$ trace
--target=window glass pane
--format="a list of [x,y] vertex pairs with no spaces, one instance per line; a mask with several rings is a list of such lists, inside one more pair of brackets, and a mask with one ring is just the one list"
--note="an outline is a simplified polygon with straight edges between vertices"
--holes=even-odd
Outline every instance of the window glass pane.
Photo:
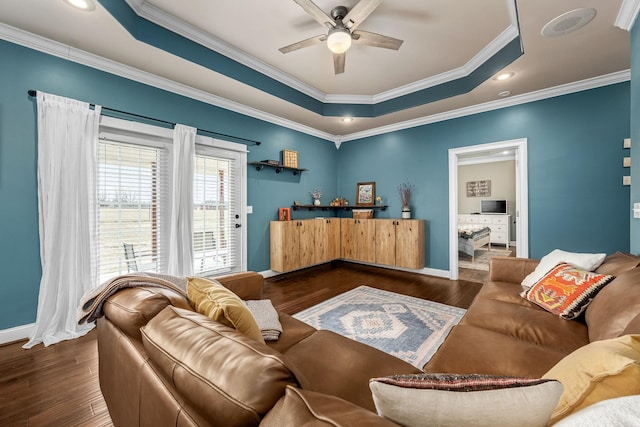
[[196,155],[194,179],[194,222],[193,226],[194,272],[198,274],[232,269],[235,262],[234,248],[235,244],[234,189],[233,160],[204,155]]
[[164,150],[155,148],[102,140],[99,145],[98,196],[99,205],[98,220],[99,246],[99,269],[101,282],[115,275],[136,271],[160,271],[159,263],[162,258],[160,253],[159,232],[161,219],[160,199],[162,176],[166,174],[166,163]]

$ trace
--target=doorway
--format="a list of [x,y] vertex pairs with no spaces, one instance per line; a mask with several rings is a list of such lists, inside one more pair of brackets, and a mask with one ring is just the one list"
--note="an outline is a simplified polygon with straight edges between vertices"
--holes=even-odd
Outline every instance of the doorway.
[[458,148],[449,150],[449,230],[450,264],[449,278],[456,281],[459,277],[458,246],[458,216],[459,212],[458,199],[458,168],[460,163],[471,157],[478,159],[485,157],[489,158],[505,151],[513,152],[513,157],[515,161],[515,203],[514,218],[516,225],[515,229],[516,257],[528,257],[528,182],[527,159],[527,138],[505,141]]

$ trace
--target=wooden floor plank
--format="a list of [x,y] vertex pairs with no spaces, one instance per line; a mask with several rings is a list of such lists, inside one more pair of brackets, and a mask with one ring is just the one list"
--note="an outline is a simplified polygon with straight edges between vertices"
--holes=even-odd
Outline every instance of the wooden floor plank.
[[[108,427],[113,426],[99,388],[96,332],[93,330],[83,337],[46,347],[40,345],[28,350],[22,349],[23,341],[0,346],[0,426],[15,427],[81,426],[86,427]],[[453,281],[424,275],[338,261],[332,263],[292,273],[272,277],[265,281],[265,298],[271,299],[275,307],[284,312],[292,314],[361,285],[369,286],[465,308],[469,305],[481,287],[481,283],[465,280]]]

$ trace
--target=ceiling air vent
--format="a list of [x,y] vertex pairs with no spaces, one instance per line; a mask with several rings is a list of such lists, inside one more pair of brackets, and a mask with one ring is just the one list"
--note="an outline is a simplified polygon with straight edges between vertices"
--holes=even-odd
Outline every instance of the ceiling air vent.
[[595,16],[597,12],[594,8],[582,8],[580,9],[576,9],[558,16],[546,24],[541,31],[542,35],[548,37],[554,37],[568,34],[577,30],[588,24]]

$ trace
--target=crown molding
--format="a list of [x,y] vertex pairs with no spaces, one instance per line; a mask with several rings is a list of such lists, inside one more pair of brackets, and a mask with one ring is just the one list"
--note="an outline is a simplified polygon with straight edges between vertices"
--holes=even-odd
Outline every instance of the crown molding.
[[294,130],[329,141],[335,142],[335,136],[326,132],[253,108],[225,98],[208,93],[144,71],[65,45],[5,24],[0,23],[0,39],[8,41],[41,52],[131,80],[161,89],[215,106]]
[[251,55],[204,31],[199,29],[143,0],[125,0],[134,12],[139,16],[162,27],[221,54],[321,102],[331,104],[374,104],[406,95],[464,77],[468,75],[498,52],[519,35],[515,0],[506,0],[509,10],[511,24],[499,35],[473,57],[469,62],[458,68],[377,94],[369,95],[327,94],[266,63]]
[[235,61],[299,91],[321,102],[325,99],[325,94],[317,89],[270,65],[216,37],[185,22],[150,4],[145,0],[125,0],[137,15],[203,46],[219,53]]
[[129,66],[62,44],[8,25],[0,23],[0,39],[38,51],[154,87],[258,119],[332,142],[338,150],[342,143],[457,118],[508,107],[628,81],[631,77],[630,70],[627,70],[516,96],[432,115],[345,135],[335,135],[217,96]]
[[352,141],[429,124],[476,114],[495,110],[564,95],[624,82],[631,79],[630,69],[605,75],[554,87],[516,96],[502,100],[498,100],[423,117],[363,131],[340,136],[340,142]]
[[624,0],[621,6],[614,25],[626,31],[630,31],[633,26],[637,16],[640,10],[640,0]]

